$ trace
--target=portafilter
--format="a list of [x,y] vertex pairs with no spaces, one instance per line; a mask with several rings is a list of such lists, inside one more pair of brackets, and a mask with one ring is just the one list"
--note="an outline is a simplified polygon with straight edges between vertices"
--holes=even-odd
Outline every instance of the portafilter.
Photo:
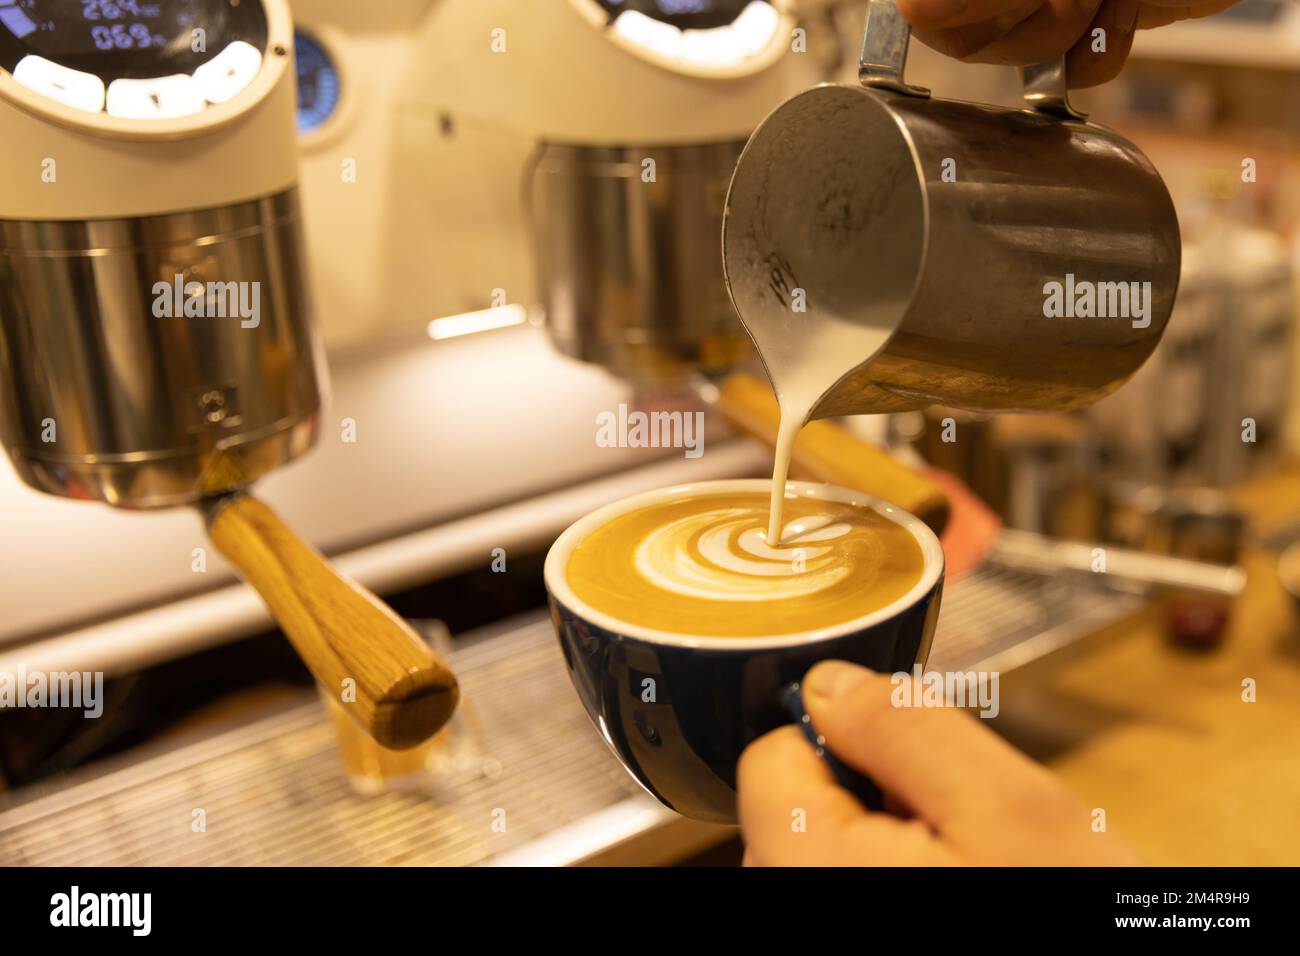
[[255,479],[308,451],[318,436],[326,373],[307,286],[298,202],[291,20],[283,0],[205,0],[163,5],[99,5],[95,18],[75,4],[32,0],[9,7],[0,35],[0,269],[0,438],[21,479],[39,491],[131,509],[198,506],[214,544],[261,596],[313,674],[378,742],[390,748],[410,747],[434,734],[452,714],[459,696],[456,679],[416,632],[369,592],[343,577],[246,490]]

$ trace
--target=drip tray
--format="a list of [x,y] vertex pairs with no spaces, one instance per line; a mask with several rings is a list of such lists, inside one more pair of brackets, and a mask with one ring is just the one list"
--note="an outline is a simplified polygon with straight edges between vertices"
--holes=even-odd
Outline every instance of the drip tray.
[[[422,790],[363,797],[355,793],[344,775],[332,731],[316,696],[247,724],[143,756],[140,752],[6,796],[0,804],[0,865],[373,865],[660,864],[680,859],[734,835],[734,829],[687,821],[651,799],[619,765],[591,725],[569,683],[549,619],[540,616],[459,639],[450,660],[464,688],[460,756]],[[1142,601],[1072,577],[1039,575],[988,565],[948,586],[930,665],[939,670],[1009,670],[1087,636],[1140,610]]]

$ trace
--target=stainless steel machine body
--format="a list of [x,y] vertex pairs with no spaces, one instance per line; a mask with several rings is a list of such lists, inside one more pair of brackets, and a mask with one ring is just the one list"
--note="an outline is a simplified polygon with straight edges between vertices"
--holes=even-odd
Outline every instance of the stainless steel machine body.
[[748,350],[748,341],[728,299],[717,244],[727,186],[743,142],[720,142],[694,145],[607,147],[546,143],[539,148],[529,183],[529,215],[536,251],[539,300],[544,307],[552,340],[565,355],[604,366],[613,373],[638,381],[660,382],[678,379],[684,370],[724,371]]
[[120,220],[0,221],[0,436],[22,480],[44,492],[135,508],[172,507],[245,484],[305,452],[315,440],[326,372],[310,306],[296,189],[272,196],[215,208]]

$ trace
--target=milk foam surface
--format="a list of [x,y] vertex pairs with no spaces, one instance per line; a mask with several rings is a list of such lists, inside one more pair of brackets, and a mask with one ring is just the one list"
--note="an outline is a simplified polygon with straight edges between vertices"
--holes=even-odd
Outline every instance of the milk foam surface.
[[778,544],[769,543],[767,524],[769,499],[761,492],[701,494],[665,501],[620,515],[591,533],[575,547],[566,570],[570,586],[579,598],[608,615],[647,627],[702,636],[741,636],[795,633],[841,623],[880,608],[903,596],[920,578],[925,564],[919,543],[908,529],[868,508],[792,495],[782,502],[788,519]]
[[[811,545],[850,534],[851,526],[828,515],[812,515],[788,525],[777,548],[767,545],[767,533],[752,526],[753,513],[745,509],[732,508],[707,511],[676,520],[651,533],[636,551],[636,569],[650,583],[677,594],[719,601],[763,601],[775,597],[809,596],[843,579],[849,568],[835,565],[833,547]],[[798,563],[805,565],[802,574],[793,570]]]

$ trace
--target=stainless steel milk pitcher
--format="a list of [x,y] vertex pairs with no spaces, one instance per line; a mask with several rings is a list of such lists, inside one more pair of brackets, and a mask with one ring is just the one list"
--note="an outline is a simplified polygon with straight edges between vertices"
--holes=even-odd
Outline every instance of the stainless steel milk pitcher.
[[983,411],[1063,409],[1085,405],[1113,391],[1140,367],[1158,343],[1174,303],[1182,250],[1174,206],[1159,174],[1137,147],[1113,131],[1086,121],[1067,101],[1063,58],[1022,71],[1027,108],[1016,110],[934,98],[902,77],[911,30],[892,0],[871,0],[858,86],[822,85],[793,97],[770,114],[749,140],[732,178],[723,225],[724,265],[733,302],[770,370],[777,354],[814,353],[827,385],[811,417],[900,410],[938,403]]

